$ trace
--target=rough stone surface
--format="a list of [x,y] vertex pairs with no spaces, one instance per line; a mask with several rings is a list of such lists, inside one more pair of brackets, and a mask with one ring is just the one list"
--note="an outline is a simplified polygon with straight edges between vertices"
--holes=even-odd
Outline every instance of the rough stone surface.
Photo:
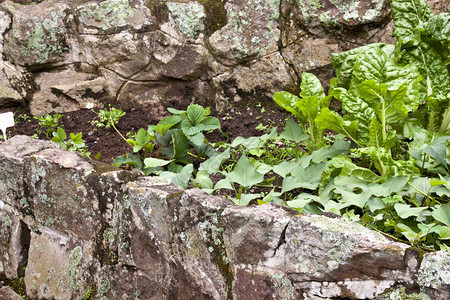
[[434,299],[450,299],[450,253],[448,252],[439,251],[439,252],[425,254],[419,270],[417,280],[420,286],[421,291],[425,292],[430,295]]
[[[129,172],[83,158],[74,153],[63,151],[50,142],[39,141],[23,136],[16,136],[0,144],[0,192],[0,278],[8,283],[23,277],[24,288],[30,299],[81,299],[90,295],[96,299],[319,299],[327,298],[376,299],[449,299],[449,252],[427,253],[420,265],[418,253],[407,245],[391,241],[380,234],[350,221],[335,216],[300,214],[288,208],[272,204],[250,207],[237,207],[225,198],[207,195],[198,189],[185,191],[171,184],[166,179],[146,177],[139,172]],[[0,293],[12,293],[3,289]]]
[[3,300],[23,300],[23,298],[17,294],[8,286],[4,286],[0,288],[0,299]]
[[[186,104],[195,102],[220,108],[238,101],[271,101],[273,93],[282,90],[297,92],[302,71],[314,72],[326,86],[332,75],[330,54],[374,42],[392,43],[395,39],[391,36],[393,24],[387,0],[347,0],[262,0],[240,1],[236,0],[180,1],[124,0],[68,1],[47,0],[30,6],[2,0],[0,7],[0,109],[21,107],[28,108],[36,115],[75,110],[92,103],[99,107],[109,104],[124,107],[138,106],[144,103],[174,101]],[[450,11],[448,0],[429,0],[435,13]]]

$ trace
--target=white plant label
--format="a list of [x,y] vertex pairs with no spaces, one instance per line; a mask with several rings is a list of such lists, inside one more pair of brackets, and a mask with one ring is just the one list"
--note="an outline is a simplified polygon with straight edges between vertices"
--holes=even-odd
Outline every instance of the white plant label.
[[1,130],[3,134],[4,140],[6,140],[6,130],[8,127],[12,127],[15,125],[14,120],[14,116],[12,112],[8,112],[6,113],[1,113],[0,116],[0,130]]

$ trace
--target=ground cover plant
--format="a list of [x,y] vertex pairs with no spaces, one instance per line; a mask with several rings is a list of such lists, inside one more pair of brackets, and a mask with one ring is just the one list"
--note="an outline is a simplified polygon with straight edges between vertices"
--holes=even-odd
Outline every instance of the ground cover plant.
[[[77,151],[88,157],[90,151],[94,157],[121,167],[141,170],[145,174],[168,178],[183,188],[198,187],[209,193],[222,194],[238,205],[277,203],[305,213],[319,213],[330,212],[361,223],[394,239],[430,250],[449,250],[450,228],[450,149],[450,87],[449,83],[450,61],[450,14],[433,15],[425,0],[392,0],[392,9],[395,26],[394,34],[397,40],[395,45],[373,44],[333,55],[333,66],[336,74],[326,95],[320,82],[313,74],[303,73],[299,96],[286,92],[275,93],[273,101],[287,112],[289,117],[267,107],[258,106],[230,108],[221,114],[196,104],[185,107],[169,104],[169,109],[158,107],[125,111],[116,108],[84,110],[83,114],[90,117],[89,126],[83,133],[71,133],[68,140],[66,132],[78,132],[70,126],[77,121],[78,115],[65,113],[64,117],[48,116],[41,118],[48,121],[38,125],[24,115],[20,118],[22,124],[34,123],[37,136],[46,136],[66,149]],[[342,106],[342,111],[337,112],[332,106],[336,103],[336,98]],[[135,114],[150,112],[161,118]],[[115,138],[111,144],[102,143],[111,137]]]

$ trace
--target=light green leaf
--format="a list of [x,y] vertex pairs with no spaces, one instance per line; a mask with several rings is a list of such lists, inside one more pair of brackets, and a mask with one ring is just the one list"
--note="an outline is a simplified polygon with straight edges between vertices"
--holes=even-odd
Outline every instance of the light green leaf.
[[446,240],[450,239],[450,227],[448,226],[435,225],[431,230],[439,235],[440,239],[445,240]]
[[219,180],[216,184],[214,188],[214,190],[224,189],[233,190],[233,188],[231,184],[231,182],[228,178],[224,178],[224,179]]
[[250,162],[244,153],[241,157],[236,164],[232,172],[225,174],[231,181],[236,183],[240,185],[245,189],[247,189],[254,185],[263,181],[264,180],[264,176],[256,171],[256,169]]
[[300,88],[301,90],[300,95],[303,99],[304,98],[312,96],[317,96],[319,99],[325,97],[325,96],[322,85],[320,81],[315,75],[311,73],[303,72],[302,75],[301,83]]
[[204,128],[203,130],[208,131],[216,129],[219,129],[221,126],[220,122],[217,118],[210,116],[208,116],[201,120],[200,124],[202,124]]
[[340,155],[346,153],[348,153],[350,148],[350,143],[340,140],[336,140],[332,147],[325,147],[315,151],[311,154],[311,160],[316,163],[322,162]]
[[296,104],[300,101],[300,98],[288,92],[278,92],[274,94],[273,99],[279,106],[286,110],[290,112],[298,119],[300,123],[306,123],[306,119],[303,116],[299,108]]
[[208,174],[213,174],[217,172],[224,161],[230,158],[230,147],[228,147],[225,151],[221,153],[211,157],[207,160],[201,163],[199,167],[199,171],[205,170]]
[[188,184],[192,174],[193,170],[194,169],[192,164],[189,164],[184,167],[180,173],[175,173],[167,171],[161,172],[159,176],[165,178],[170,179],[174,184],[183,188],[183,189],[187,189]]
[[213,190],[213,183],[209,176],[209,174],[205,171],[198,171],[197,174],[196,178],[192,180],[192,183],[197,186],[198,186],[204,190],[210,192],[214,191]]
[[253,199],[256,199],[260,197],[260,194],[241,194],[241,195],[240,199],[236,199],[234,198],[232,199],[235,204],[241,206],[245,206],[249,204]]
[[341,188],[337,188],[335,193],[338,193],[342,195],[341,201],[349,204],[354,205],[360,208],[364,208],[371,195],[371,193],[367,191],[357,194],[351,191],[347,191],[347,190]]
[[434,209],[432,213],[432,216],[438,221],[446,225],[446,226],[450,226],[450,201],[449,203],[442,205],[437,208]]
[[269,165],[263,163],[253,158],[250,158],[250,161],[251,163],[255,168],[257,172],[263,175],[271,171],[272,169],[273,168]]
[[300,125],[293,121],[289,118],[286,123],[285,129],[283,131],[280,135],[280,138],[287,139],[285,140],[293,141],[298,143],[305,140],[309,138],[309,135],[305,133],[304,132]]
[[57,143],[57,144],[61,144],[67,137],[65,130],[60,127],[58,127],[57,131],[52,133],[53,135],[53,137],[51,141]]
[[164,166],[173,161],[171,160],[166,160],[149,157],[150,158],[145,158],[144,161],[145,166],[149,168],[156,167]]
[[186,160],[187,153],[189,148],[189,144],[187,139],[185,135],[179,130],[174,128],[171,132],[173,147],[174,153],[173,158],[177,160],[184,161]]
[[196,104],[192,104],[188,106],[187,111],[187,116],[194,126],[198,125],[204,117],[205,116],[205,112],[204,108],[200,105]]
[[279,164],[274,166],[273,169],[274,172],[284,178],[286,177],[286,175],[290,173],[294,168],[298,167],[299,163],[294,161],[284,161]]
[[344,121],[341,116],[335,112],[331,111],[327,108],[323,108],[320,113],[315,120],[316,124],[320,130],[330,129],[345,135],[353,140],[357,142],[357,135],[358,127],[356,121]]
[[405,219],[412,216],[416,217],[420,215],[426,208],[427,207],[411,207],[411,206],[407,204],[402,204],[398,203],[394,205],[394,209],[395,209],[400,218]]

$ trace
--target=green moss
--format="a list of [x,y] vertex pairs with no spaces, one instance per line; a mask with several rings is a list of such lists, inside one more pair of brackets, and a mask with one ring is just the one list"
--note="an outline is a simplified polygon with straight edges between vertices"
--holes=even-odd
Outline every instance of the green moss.
[[408,294],[406,291],[405,287],[401,287],[393,290],[391,290],[383,295],[380,299],[399,300],[431,300],[431,298],[427,295],[423,293],[412,293]]
[[198,2],[203,5],[205,11],[206,17],[204,22],[205,26],[205,34],[210,35],[221,28],[226,25],[227,21],[227,12],[225,6],[226,0],[198,0]]
[[3,236],[9,232],[9,229],[12,225],[12,221],[9,215],[4,212],[0,211],[0,225],[1,223],[0,235]]
[[79,285],[75,282],[76,270],[77,268],[81,263],[83,256],[82,248],[80,246],[76,246],[71,252],[69,256],[69,260],[66,267],[66,274],[68,275],[69,279],[69,283],[72,290],[77,290],[79,289]]
[[183,3],[172,2],[168,2],[167,6],[177,23],[180,30],[191,42],[195,41],[203,27],[203,20],[206,15],[203,6],[195,2]]

